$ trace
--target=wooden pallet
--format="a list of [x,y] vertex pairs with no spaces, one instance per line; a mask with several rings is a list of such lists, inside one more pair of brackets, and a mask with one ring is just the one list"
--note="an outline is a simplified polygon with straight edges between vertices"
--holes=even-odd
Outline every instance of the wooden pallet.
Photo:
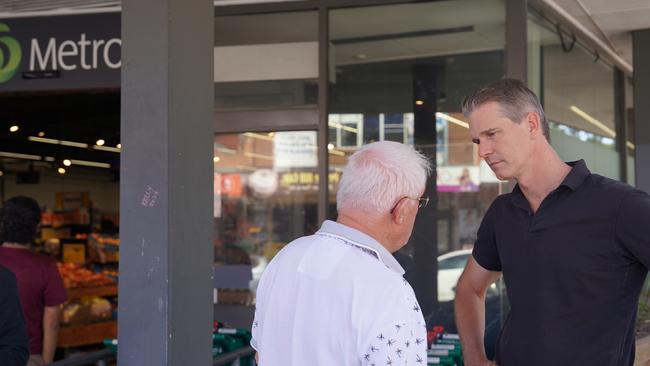
[[57,346],[63,348],[75,347],[79,346],[95,344],[100,344],[107,338],[117,338],[117,321],[111,319],[110,321],[73,326],[61,327],[59,333]]

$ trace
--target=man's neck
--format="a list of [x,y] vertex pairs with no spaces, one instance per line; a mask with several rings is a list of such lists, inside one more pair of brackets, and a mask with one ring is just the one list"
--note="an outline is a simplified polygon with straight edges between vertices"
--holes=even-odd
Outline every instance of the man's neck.
[[[336,222],[360,231],[376,240],[378,242],[391,253],[395,251],[390,246],[390,241],[381,228],[385,226],[385,224],[380,223],[366,216],[355,210],[342,210],[338,215]],[[363,220],[359,219],[363,216]]]
[[536,212],[544,198],[559,186],[564,180],[571,170],[571,167],[562,161],[555,151],[550,146],[546,146],[540,153],[533,154],[535,160],[528,164],[528,169],[516,180],[519,186],[534,212]]

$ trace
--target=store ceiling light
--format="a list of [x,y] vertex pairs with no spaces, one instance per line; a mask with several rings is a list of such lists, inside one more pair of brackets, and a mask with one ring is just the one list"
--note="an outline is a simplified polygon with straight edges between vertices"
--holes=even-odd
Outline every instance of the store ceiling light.
[[327,145],[328,149],[329,151],[330,149],[330,151],[334,149],[335,146],[334,145],[330,143],[330,144]]
[[453,123],[462,127],[469,129],[469,124],[466,122],[441,112],[436,112],[435,117],[443,119],[451,123]]
[[19,126],[17,125],[12,125],[9,129],[9,131],[13,133],[18,131],[19,130]]
[[119,153],[121,152],[121,148],[106,146],[95,145],[94,144],[93,149],[98,150],[114,152]]
[[41,156],[35,155],[17,153],[7,152],[0,152],[0,157],[31,160],[41,160]]
[[71,166],[72,162],[70,161],[72,160],[66,159],[63,160],[63,165],[67,166]]
[[247,132],[243,134],[243,135],[250,138],[254,138],[264,140],[273,142],[274,141],[273,137],[270,137],[266,135],[255,133]]
[[57,160],[53,157],[48,156],[43,159],[48,162],[53,162]]
[[38,137],[43,137],[45,136],[45,132],[44,131],[40,131],[39,133],[38,131]]
[[415,103],[416,105],[421,106],[424,104],[424,101],[420,100],[416,100]]
[[98,139],[96,142],[96,145],[101,146],[103,146],[105,143],[106,142],[102,139]]
[[91,161],[79,160],[71,159],[71,163],[74,165],[89,166],[87,167],[105,168],[107,169],[111,168],[111,165],[107,163],[95,162]]
[[45,143],[60,145],[82,148],[88,149],[88,144],[71,141],[61,140],[54,139],[34,136],[28,136],[29,141]]
[[58,173],[61,174],[65,174],[66,172],[67,171],[63,168],[62,167],[58,168]]
[[117,149],[121,149],[122,145],[121,147],[121,143],[118,143],[116,146]]
[[220,161],[220,157],[216,156],[213,157],[213,162],[216,163],[218,163]]
[[81,148],[87,149],[88,148],[88,144],[84,143],[81,143],[72,141],[60,140],[60,144],[66,146],[76,147]]
[[615,131],[610,128],[601,122],[577,107],[572,105],[569,109],[581,117],[588,122],[597,127],[611,137],[615,137],[616,135]]

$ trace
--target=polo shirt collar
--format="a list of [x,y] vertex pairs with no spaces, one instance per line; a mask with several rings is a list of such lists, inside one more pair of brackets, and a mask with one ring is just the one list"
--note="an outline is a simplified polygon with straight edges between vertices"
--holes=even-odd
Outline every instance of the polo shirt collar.
[[350,227],[330,220],[325,220],[320,229],[316,234],[326,235],[330,235],[341,238],[348,243],[364,250],[368,250],[374,253],[377,259],[389,268],[402,276],[405,272],[405,271],[389,251],[382,245],[372,237],[356,229]]
[[567,162],[572,168],[568,175],[564,179],[560,186],[565,186],[569,188],[574,192],[580,186],[591,173],[587,167],[585,161],[581,159],[573,162]]
[[[572,168],[559,187],[564,186],[575,192],[579,187],[587,178],[591,173],[587,167],[584,159],[566,163]],[[518,184],[514,188],[512,192],[511,202],[516,206],[524,209],[530,212],[530,207],[528,202]]]

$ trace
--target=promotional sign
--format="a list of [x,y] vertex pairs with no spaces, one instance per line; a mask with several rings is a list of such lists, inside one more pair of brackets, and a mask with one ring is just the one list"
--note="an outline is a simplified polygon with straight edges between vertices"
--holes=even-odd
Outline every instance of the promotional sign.
[[317,167],[317,144],[315,131],[298,131],[296,132],[276,132],[274,140],[274,168],[277,170],[284,170],[296,168],[310,168]]
[[441,166],[437,168],[437,192],[475,192],[479,190],[480,181],[479,178],[479,167],[475,166]]
[[114,88],[119,87],[121,62],[120,12],[108,13],[26,18],[16,18],[0,19],[0,92],[79,89]]

